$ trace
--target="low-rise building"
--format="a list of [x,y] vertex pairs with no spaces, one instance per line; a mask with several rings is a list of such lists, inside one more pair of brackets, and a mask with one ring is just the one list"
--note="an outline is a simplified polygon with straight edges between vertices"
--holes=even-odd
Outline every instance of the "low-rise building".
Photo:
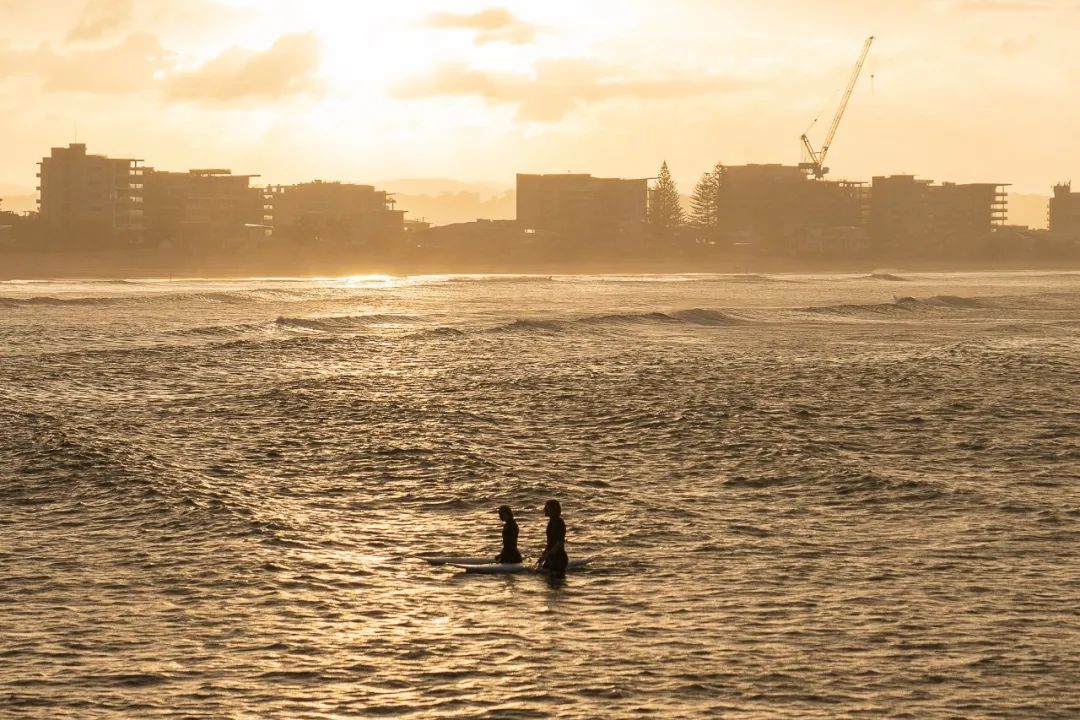
[[263,205],[262,190],[250,186],[251,175],[235,175],[227,169],[197,169],[186,172],[168,172],[148,168],[145,173],[145,235],[150,242],[168,246],[220,246],[248,239],[254,227],[260,230],[263,224]]
[[599,178],[586,174],[541,175],[533,174],[518,174],[516,184],[516,219],[525,229],[555,233],[598,246],[637,241],[641,238],[647,221],[648,193],[648,179],[629,179]]
[[401,241],[405,232],[404,211],[395,209],[391,195],[372,186],[337,182],[317,181],[286,186],[269,186],[264,193],[265,224],[272,225],[275,237],[281,241],[312,243],[342,247],[385,247]]
[[938,249],[945,251],[952,247],[960,246],[985,237],[998,228],[1004,225],[1007,219],[1007,198],[1004,184],[994,183],[971,183],[961,184],[945,182],[940,185],[930,187],[930,231]]
[[526,227],[519,221],[478,219],[473,221],[430,227],[414,234],[416,248],[424,253],[475,259],[484,261],[508,257],[532,250],[540,251],[544,248],[536,247],[538,240],[545,238],[546,234]]
[[869,236],[875,250],[889,254],[930,253],[934,254],[949,253],[983,238],[1005,223],[1007,216],[1006,184],[996,183],[976,183],[960,184],[948,182],[936,186],[932,180],[919,179],[910,175],[874,176],[871,191],[871,216]]

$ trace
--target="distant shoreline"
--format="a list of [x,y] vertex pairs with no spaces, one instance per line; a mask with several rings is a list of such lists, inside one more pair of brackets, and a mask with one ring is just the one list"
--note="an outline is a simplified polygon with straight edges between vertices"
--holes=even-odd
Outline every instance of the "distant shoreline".
[[1080,271],[1080,258],[1052,259],[957,259],[869,258],[852,259],[820,258],[816,259],[757,256],[671,257],[667,258],[627,257],[616,259],[580,259],[561,261],[490,260],[469,262],[451,258],[365,260],[361,259],[304,257],[239,258],[203,258],[156,253],[138,254],[107,252],[71,254],[15,253],[0,252],[0,281],[66,279],[162,279],[172,277],[227,279],[258,277],[344,277],[356,275],[523,274],[545,275],[718,273],[723,274],[784,273],[834,273],[911,272]]

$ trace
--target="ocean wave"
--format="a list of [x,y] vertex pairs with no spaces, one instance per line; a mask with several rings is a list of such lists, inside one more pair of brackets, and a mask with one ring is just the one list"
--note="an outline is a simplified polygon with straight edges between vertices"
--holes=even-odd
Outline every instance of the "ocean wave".
[[675,275],[671,274],[582,276],[583,278],[593,282],[628,284],[646,284],[669,283],[692,284],[707,283],[742,284],[778,283],[797,283],[801,281],[793,278],[784,278],[752,273],[739,273],[737,274],[689,274]]
[[959,308],[969,309],[970,308],[980,308],[989,306],[989,302],[981,299],[947,295],[932,296],[924,302],[928,304],[944,307]]
[[270,325],[254,323],[241,323],[239,324],[202,326],[172,330],[162,333],[167,336],[178,337],[231,337],[257,331],[268,329]]
[[552,283],[557,281],[550,276],[516,275],[484,275],[482,276],[451,276],[444,281],[450,284],[523,284]]
[[857,304],[844,304],[808,307],[803,309],[807,313],[826,315],[853,316],[878,315],[894,315],[911,312],[911,307],[907,301],[915,302],[913,298],[900,298],[892,303]]
[[[0,296],[0,306],[17,307],[46,306],[64,306],[147,305],[184,302],[236,305],[259,303],[304,301],[324,296],[319,291],[266,288],[254,288],[232,291],[182,292],[137,291],[124,294],[76,297],[39,296],[25,297]],[[127,281],[100,281],[104,285],[131,284]]]
[[562,331],[571,327],[569,323],[561,321],[547,320],[520,319],[512,322],[489,329],[490,333],[546,332],[549,333]]
[[467,333],[457,328],[442,326],[410,334],[406,336],[409,339],[443,339],[463,337]]
[[873,279],[894,282],[909,282],[908,278],[885,272],[876,272],[869,274],[868,278]]
[[991,306],[987,300],[954,296],[942,295],[923,299],[907,296],[895,297],[892,303],[844,304],[806,307],[802,311],[814,314],[858,317],[863,316],[895,316],[933,310],[963,310],[984,308]]
[[747,324],[751,322],[750,320],[722,312],[697,308],[682,310],[671,313],[671,317],[679,321],[690,324],[712,326],[717,326]]
[[241,292],[211,292],[209,293],[190,293],[156,296],[149,298],[153,300],[188,300],[227,304],[235,304],[248,303],[254,300]]
[[748,284],[761,283],[785,283],[798,282],[797,280],[785,278],[779,278],[766,275],[751,273],[726,275],[714,279],[729,283],[744,283]]
[[751,324],[751,320],[719,311],[696,308],[665,313],[657,311],[637,313],[621,313],[589,316],[568,320],[544,319],[521,319],[489,329],[493,333],[538,331],[547,333],[566,331],[584,327],[615,327],[623,325],[663,324],[680,325],[692,325],[713,327]]
[[0,297],[0,305],[15,307],[48,306],[109,306],[123,304],[145,304],[159,302],[194,301],[230,304],[252,302],[252,299],[243,297],[242,293],[211,292],[209,293],[142,293],[125,295],[77,297],[64,298],[51,296],[15,297]]
[[110,305],[116,304],[122,299],[113,297],[96,297],[62,298],[47,296],[35,296],[27,298],[0,297],[0,305],[11,307],[50,306],[77,306]]
[[234,352],[257,351],[272,347],[277,351],[285,350],[291,348],[299,348],[310,346],[332,345],[342,340],[341,336],[330,335],[316,332],[305,332],[289,336],[280,335],[263,338],[244,337],[219,343],[212,344],[212,348],[216,351],[230,351]]
[[708,326],[718,326],[744,324],[751,321],[722,312],[697,308],[693,308],[669,313],[657,312],[604,315],[587,317],[574,321],[579,324],[596,325],[636,323],[663,323],[684,324]]
[[299,318],[279,316],[275,322],[275,326],[294,330],[324,332],[341,332],[361,329],[367,326],[378,324],[390,324],[414,322],[417,318],[413,316],[388,314],[372,314],[355,316],[337,316],[310,318]]
[[591,325],[613,325],[639,323],[662,322],[673,323],[678,321],[670,315],[658,311],[655,312],[600,315],[581,318],[573,322],[578,324]]
[[[894,501],[918,501],[931,500],[950,493],[938,483],[926,479],[889,477],[871,472],[842,473],[826,482],[826,487],[838,496],[870,496],[879,502]],[[862,502],[872,502],[869,498],[863,497]]]

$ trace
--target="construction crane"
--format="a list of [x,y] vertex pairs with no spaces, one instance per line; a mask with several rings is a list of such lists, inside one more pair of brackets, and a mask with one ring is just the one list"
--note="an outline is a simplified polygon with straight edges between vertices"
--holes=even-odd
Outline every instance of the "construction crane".
[[[824,166],[827,154],[831,146],[842,118],[852,94],[875,37],[870,35],[866,40],[861,53],[853,71],[842,99],[834,117],[830,128],[819,151],[815,150],[805,132],[801,136],[803,148],[803,162],[799,163],[799,168],[811,174],[814,178],[821,179],[828,173],[829,169]],[[816,117],[811,126],[817,121]]]

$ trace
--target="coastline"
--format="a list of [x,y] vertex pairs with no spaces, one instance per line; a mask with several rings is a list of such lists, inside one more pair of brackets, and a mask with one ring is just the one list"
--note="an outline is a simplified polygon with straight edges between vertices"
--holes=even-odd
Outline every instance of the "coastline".
[[332,257],[311,255],[243,257],[197,257],[159,252],[112,252],[84,253],[0,253],[0,281],[78,279],[159,279],[172,277],[229,278],[266,277],[340,277],[358,275],[499,274],[577,275],[600,274],[678,274],[701,273],[736,274],[773,273],[870,273],[881,270],[919,272],[1015,272],[1080,271],[1080,258],[1046,259],[985,259],[886,257],[863,258],[800,258],[727,254],[702,257],[667,257],[627,256],[616,258],[571,258],[563,260],[428,258],[382,258]]

